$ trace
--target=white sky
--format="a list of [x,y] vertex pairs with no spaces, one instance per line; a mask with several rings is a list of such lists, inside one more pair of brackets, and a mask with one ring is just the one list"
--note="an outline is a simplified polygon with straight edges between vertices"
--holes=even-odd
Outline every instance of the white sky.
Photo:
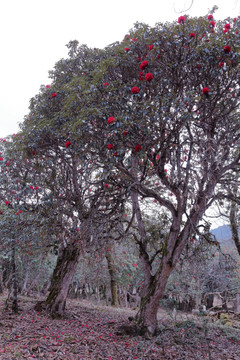
[[[106,0],[2,0],[0,7],[0,23],[1,45],[0,67],[1,75],[0,98],[0,138],[18,131],[18,123],[23,121],[23,117],[28,113],[28,106],[30,98],[38,92],[41,84],[49,83],[48,72],[60,58],[67,56],[67,49],[65,45],[71,40],[78,40],[80,44],[86,44],[91,47],[103,47],[118,40],[122,40],[124,36],[136,21],[143,22],[152,25],[159,21],[163,22],[177,19],[181,14],[175,12],[174,8],[179,11],[186,9],[191,4],[191,0]],[[216,4],[219,8],[214,17],[223,19],[229,16],[238,16],[240,7],[238,0],[194,0],[191,10],[186,12],[192,16],[204,15]]]

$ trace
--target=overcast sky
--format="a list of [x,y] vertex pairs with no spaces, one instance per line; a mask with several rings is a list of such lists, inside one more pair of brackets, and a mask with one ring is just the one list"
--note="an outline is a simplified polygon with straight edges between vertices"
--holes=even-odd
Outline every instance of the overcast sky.
[[[162,22],[175,20],[180,16],[179,12],[189,7],[191,0],[122,0],[118,1],[108,0],[2,0],[0,7],[0,23],[1,45],[0,67],[1,71],[0,104],[0,138],[18,131],[18,123],[23,121],[24,115],[28,114],[28,106],[30,98],[38,92],[41,84],[48,84],[48,72],[60,58],[67,56],[67,49],[65,45],[71,40],[78,40],[80,44],[86,44],[90,47],[103,47],[118,40],[120,41],[136,21],[143,22],[153,26],[157,22]],[[219,1],[215,0],[194,0],[191,10],[183,12],[193,16],[207,15],[208,10],[216,5],[220,8],[215,14],[216,19],[223,19],[229,16],[234,17],[239,15],[239,5],[238,0]]]

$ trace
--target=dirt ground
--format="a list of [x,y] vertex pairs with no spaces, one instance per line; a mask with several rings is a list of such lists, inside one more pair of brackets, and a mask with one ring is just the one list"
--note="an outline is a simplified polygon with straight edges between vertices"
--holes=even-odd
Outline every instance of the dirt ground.
[[240,322],[236,319],[228,319],[228,326],[219,320],[203,316],[196,317],[178,312],[176,317],[161,308],[158,315],[160,332],[158,336],[148,339],[132,334],[126,335],[125,330],[131,324],[127,317],[135,315],[135,311],[128,309],[117,309],[112,307],[100,306],[86,301],[74,300],[68,300],[66,316],[62,319],[53,319],[45,313],[38,313],[32,309],[37,299],[20,297],[20,310],[18,315],[14,315],[4,307],[4,297],[0,297],[0,360],[26,359],[49,360],[136,360],[146,359],[151,360],[199,360],[203,359],[212,360],[240,360]]

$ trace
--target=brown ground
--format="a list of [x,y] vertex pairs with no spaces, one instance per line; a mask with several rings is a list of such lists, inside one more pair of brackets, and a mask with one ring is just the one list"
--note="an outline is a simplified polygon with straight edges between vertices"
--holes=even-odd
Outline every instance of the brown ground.
[[26,359],[49,360],[55,359],[60,360],[139,360],[143,359],[154,360],[199,360],[203,359],[212,360],[240,360],[240,323],[236,321],[231,322],[235,328],[214,323],[205,317],[191,318],[186,315],[178,314],[174,321],[164,310],[160,310],[159,315],[161,332],[157,337],[150,339],[144,339],[143,337],[123,334],[122,327],[130,324],[127,316],[133,316],[136,312],[126,309],[115,309],[111,307],[93,305],[89,302],[72,300],[68,301],[68,310],[65,318],[61,320],[54,320],[43,313],[37,313],[31,309],[37,300],[22,297],[20,303],[21,310],[19,315],[13,315],[8,311],[4,310],[4,298],[0,297],[0,360]]

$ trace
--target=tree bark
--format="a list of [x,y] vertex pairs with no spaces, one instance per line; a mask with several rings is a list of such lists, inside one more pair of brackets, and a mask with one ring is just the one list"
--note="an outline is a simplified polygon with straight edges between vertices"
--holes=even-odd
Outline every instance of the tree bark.
[[11,279],[9,283],[9,289],[8,287],[9,292],[7,301],[10,300],[12,305],[11,306],[13,313],[17,314],[18,312],[18,292],[17,275],[15,257],[15,250],[16,245],[15,243],[15,239],[12,239],[11,246],[11,264],[10,262],[11,268]]
[[156,334],[157,330],[157,313],[159,306],[159,301],[163,298],[166,285],[170,275],[177,263],[183,250],[186,245],[187,240],[190,236],[194,228],[199,222],[206,209],[206,205],[207,195],[211,194],[214,187],[212,186],[207,189],[207,194],[204,196],[200,194],[197,206],[193,208],[184,226],[181,231],[183,211],[173,214],[172,224],[167,238],[166,239],[161,252],[162,259],[157,271],[153,274],[152,262],[147,250],[147,239],[145,226],[143,221],[139,204],[137,192],[131,191],[131,196],[133,207],[133,211],[136,215],[140,238],[137,242],[138,242],[140,253],[140,258],[142,262],[144,271],[144,281],[142,294],[141,298],[140,309],[135,318],[135,320],[140,329],[140,333],[152,336]]
[[46,300],[43,302],[37,303],[35,307],[36,310],[40,310],[46,307],[50,314],[55,317],[59,317],[63,316],[65,309],[66,305],[66,301],[69,289],[72,279],[75,273],[79,258],[80,252],[78,247],[71,243],[66,245],[66,246],[59,250],[59,252],[56,266],[53,273],[49,290],[49,293]]
[[119,306],[118,287],[117,280],[117,274],[116,269],[113,258],[112,253],[112,248],[110,245],[107,250],[105,255],[107,260],[109,274],[110,276],[110,280],[111,298],[111,305],[117,307]]
[[233,239],[236,246],[237,250],[240,256],[240,241],[238,231],[238,227],[236,219],[236,203],[232,201],[230,210],[230,214],[229,218],[230,220],[230,224],[232,235],[232,239]]

